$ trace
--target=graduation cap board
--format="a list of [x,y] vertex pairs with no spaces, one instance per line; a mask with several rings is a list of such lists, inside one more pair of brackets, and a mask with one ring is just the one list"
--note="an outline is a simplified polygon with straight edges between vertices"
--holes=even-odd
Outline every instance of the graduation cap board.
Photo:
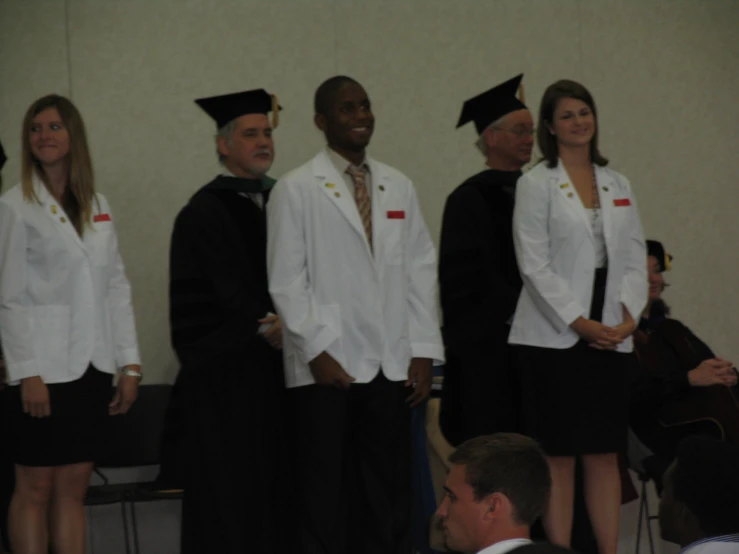
[[659,241],[653,240],[646,240],[648,256],[652,256],[656,258],[658,262],[660,272],[670,271],[671,267],[672,256],[666,252],[663,246]]
[[[521,83],[523,73],[513,78],[465,101],[456,127],[458,128],[473,120],[478,136],[492,123],[509,113],[518,110],[528,108],[524,103],[523,85]],[[516,92],[520,92],[520,98],[516,97]]]
[[276,128],[279,120],[278,113],[282,109],[278,104],[276,96],[268,93],[263,89],[252,90],[205,98],[195,99],[196,104],[215,120],[218,130],[233,120],[246,114],[266,114],[272,111],[272,126]]

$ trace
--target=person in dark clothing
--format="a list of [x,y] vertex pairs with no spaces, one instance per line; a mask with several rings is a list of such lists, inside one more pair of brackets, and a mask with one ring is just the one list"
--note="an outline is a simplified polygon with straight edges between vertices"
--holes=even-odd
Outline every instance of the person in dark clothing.
[[[279,108],[274,97],[262,89],[197,100],[197,104],[217,122],[217,151],[225,171],[197,192],[177,216],[173,231],[170,256],[170,315],[172,344],[181,364],[166,426],[163,462],[175,465],[163,470],[162,481],[182,479],[185,490],[181,544],[183,554],[198,552],[240,553],[245,551],[282,552],[288,548],[286,528],[279,521],[280,504],[286,496],[288,479],[283,397],[284,385],[281,356],[282,330],[268,291],[266,261],[266,203],[274,180],[266,176],[274,157],[272,131]],[[272,111],[272,124],[266,115]]]
[[690,435],[703,435],[739,444],[739,390],[737,386],[737,373],[732,363],[719,357],[683,323],[670,317],[670,309],[661,297],[666,285],[663,273],[670,269],[672,259],[659,241],[647,240],[649,276],[649,299],[634,336],[637,359],[635,381],[630,406],[630,425],[637,436],[655,455],[655,459],[648,459],[646,465],[652,468],[653,476],[661,488],[661,475],[675,457],[680,441]]
[[520,393],[512,356],[513,348],[508,344],[509,322],[514,312],[522,284],[515,258],[512,234],[512,223],[515,187],[523,166],[530,161],[533,146],[534,124],[531,114],[522,101],[515,97],[524,76],[520,75],[465,102],[457,127],[474,120],[478,136],[477,145],[485,157],[487,168],[466,180],[449,195],[444,210],[440,243],[439,278],[446,359],[440,418],[441,430],[453,446],[476,436],[498,432],[519,431]]

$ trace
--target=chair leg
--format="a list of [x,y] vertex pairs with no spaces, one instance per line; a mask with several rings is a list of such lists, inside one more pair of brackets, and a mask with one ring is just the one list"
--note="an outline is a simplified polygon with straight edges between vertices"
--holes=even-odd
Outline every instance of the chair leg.
[[[645,520],[650,549],[650,554],[655,554],[653,536],[652,532],[651,523],[653,518],[650,515],[648,502],[645,494],[645,508],[646,516]],[[646,482],[645,484],[645,491],[646,493]]]
[[121,502],[122,517],[124,533],[125,554],[131,554],[129,535],[128,523],[128,519],[126,511],[126,508],[125,497]]
[[640,499],[638,521],[636,541],[635,554],[639,554],[640,550],[641,533],[642,529],[642,523],[643,519],[644,509],[646,505],[646,481],[642,481],[642,485],[640,495]]
[[134,543],[134,548],[135,554],[140,554],[140,548],[138,530],[137,526],[136,507],[136,502],[130,500],[129,502],[131,509],[132,522]]

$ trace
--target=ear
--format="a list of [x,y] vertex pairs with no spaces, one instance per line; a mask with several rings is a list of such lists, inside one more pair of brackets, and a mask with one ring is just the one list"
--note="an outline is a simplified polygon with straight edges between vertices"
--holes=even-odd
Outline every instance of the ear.
[[326,119],[324,115],[317,113],[316,113],[314,117],[314,123],[318,129],[322,131],[323,132],[325,132],[326,128]]
[[229,155],[229,148],[227,139],[219,135],[216,138],[217,148],[219,153],[224,157]]
[[483,132],[483,138],[488,148],[492,148],[496,142],[494,129],[487,127]]
[[555,132],[553,127],[549,121],[545,122],[546,126],[549,131],[549,132],[551,135],[555,135]]
[[489,495],[481,502],[485,507],[485,512],[482,518],[487,521],[492,520],[499,519],[507,513],[510,503],[503,493],[496,492]]

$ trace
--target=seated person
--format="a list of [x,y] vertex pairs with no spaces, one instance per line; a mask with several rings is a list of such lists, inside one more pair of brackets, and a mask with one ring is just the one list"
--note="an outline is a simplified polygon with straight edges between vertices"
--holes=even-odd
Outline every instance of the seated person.
[[448,550],[465,554],[499,554],[508,553],[525,554],[574,552],[565,548],[544,544],[533,544],[530,538],[530,527],[543,513],[547,505],[551,487],[551,479],[547,462],[542,451],[533,439],[512,433],[498,433],[467,440],[448,458],[452,465],[444,487],[446,494],[437,512],[444,530]]
[[634,337],[636,364],[635,386],[632,393],[630,423],[635,434],[655,455],[656,460],[649,460],[656,470],[650,472],[659,484],[660,475],[674,458],[680,441],[688,435],[706,435],[739,444],[739,392],[736,387],[737,374],[731,362],[719,358],[680,321],[670,318],[670,310],[661,297],[666,285],[662,273],[669,269],[672,257],[666,253],[660,242],[648,240],[649,298]]
[[695,436],[684,440],[679,446],[676,459],[664,475],[664,493],[660,503],[659,520],[662,539],[682,545],[681,554],[735,554],[739,552],[739,466],[739,446],[706,437]]

